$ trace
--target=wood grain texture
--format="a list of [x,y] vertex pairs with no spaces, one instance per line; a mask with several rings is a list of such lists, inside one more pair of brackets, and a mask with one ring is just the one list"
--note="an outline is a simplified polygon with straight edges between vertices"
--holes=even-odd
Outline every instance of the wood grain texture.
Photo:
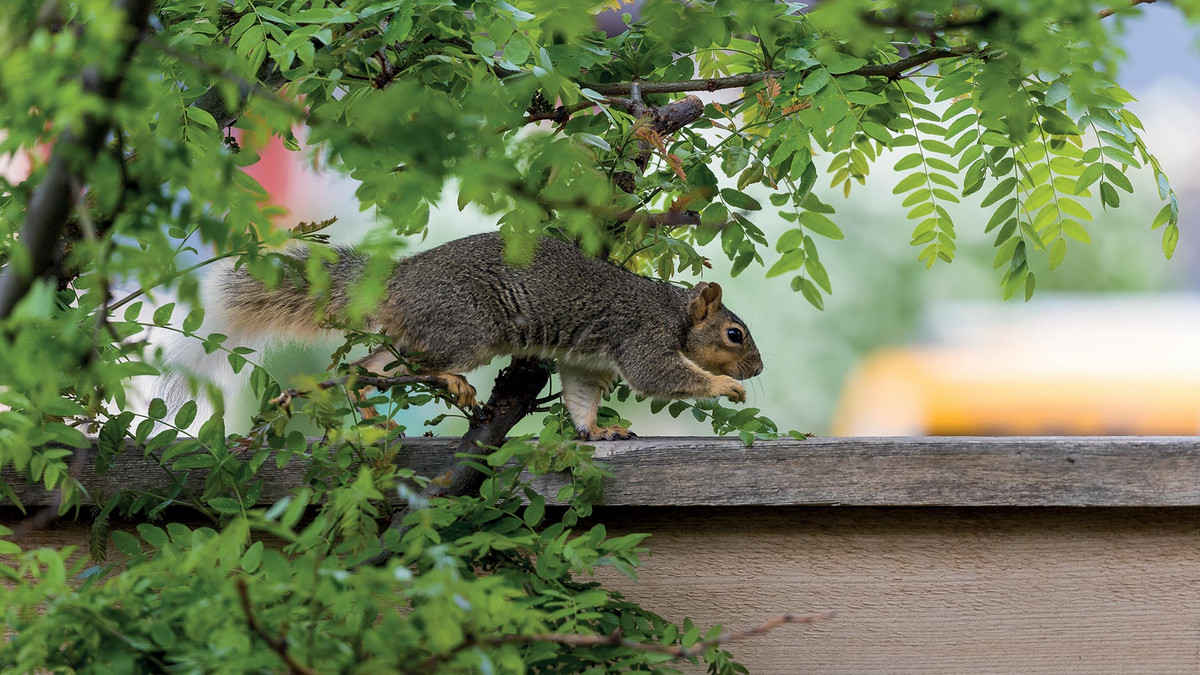
[[598,579],[673,621],[688,617],[705,627],[717,622],[730,629],[747,628],[783,611],[835,611],[835,618],[807,626],[786,626],[730,647],[754,675],[902,673],[942,674],[983,673],[1143,673],[1200,673],[1200,509],[997,509],[800,507],[768,508],[719,508],[600,509],[595,516],[613,535],[649,531],[651,552],[635,582],[609,570]]
[[[605,523],[611,535],[648,531],[650,550],[636,581],[603,569],[597,580],[672,620],[690,617],[705,628],[717,622],[731,629],[746,628],[784,611],[835,611],[837,617],[811,625],[786,626],[730,646],[753,675],[962,674],[1163,674],[1200,672],[1200,508],[1110,509],[1047,508],[807,507],[602,507],[591,521]],[[24,546],[88,546],[88,523],[61,520],[21,541]],[[21,515],[0,507],[0,523],[11,524]]]
[[[748,448],[730,439],[671,437],[597,443],[597,456],[612,467],[613,476],[605,481],[603,503],[611,506],[797,505],[922,506],[1200,506],[1200,439],[1193,437],[1026,437],[836,438],[760,442]],[[83,483],[92,496],[111,494],[121,487],[166,487],[167,476],[156,463],[131,446],[104,477],[85,469]],[[454,438],[407,438],[398,461],[424,475],[437,475],[449,462],[459,440]],[[304,471],[297,462],[278,469],[268,461],[260,473],[265,482],[261,502],[273,502],[301,483]],[[39,486],[26,486],[7,468],[1,474],[27,506],[44,504],[49,497]],[[550,496],[567,480],[556,475],[540,478],[535,486]],[[188,483],[201,485],[204,472],[192,471]]]

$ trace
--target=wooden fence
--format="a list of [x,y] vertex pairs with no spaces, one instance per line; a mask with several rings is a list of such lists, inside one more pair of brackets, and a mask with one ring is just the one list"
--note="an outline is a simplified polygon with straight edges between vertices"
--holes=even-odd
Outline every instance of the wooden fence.
[[[598,455],[613,468],[595,517],[614,533],[649,532],[652,553],[636,582],[608,573],[602,580],[664,616],[735,628],[752,625],[781,612],[836,611],[836,618],[810,625],[784,627],[737,645],[735,652],[753,673],[1200,673],[1200,438],[953,438],[785,439],[744,447],[736,441],[706,438],[652,438],[598,444]],[[104,477],[85,470],[88,492],[107,495],[121,487],[164,487],[162,469],[130,451]],[[453,439],[408,439],[400,461],[426,475],[440,471],[455,443]],[[272,502],[300,481],[301,469],[267,465],[262,502]],[[48,545],[86,542],[86,523],[59,522],[33,536]],[[16,492],[30,506],[46,502],[41,488],[19,486]],[[552,475],[538,480],[539,489],[552,496],[563,479]]]

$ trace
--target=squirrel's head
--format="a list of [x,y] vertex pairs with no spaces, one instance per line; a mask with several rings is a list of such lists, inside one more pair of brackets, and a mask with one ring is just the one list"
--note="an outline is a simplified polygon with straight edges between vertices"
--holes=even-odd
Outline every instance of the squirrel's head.
[[714,374],[727,375],[740,380],[758,375],[763,369],[762,359],[745,323],[722,304],[722,288],[716,283],[699,282],[692,290],[688,306],[688,316],[690,323],[685,343],[684,354],[697,365]]

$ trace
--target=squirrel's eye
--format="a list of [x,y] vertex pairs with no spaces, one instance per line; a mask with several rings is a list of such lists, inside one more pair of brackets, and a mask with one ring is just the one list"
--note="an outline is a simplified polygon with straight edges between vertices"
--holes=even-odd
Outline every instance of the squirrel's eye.
[[741,344],[744,338],[741,330],[737,328],[728,328],[727,331],[727,336],[730,341],[735,344]]

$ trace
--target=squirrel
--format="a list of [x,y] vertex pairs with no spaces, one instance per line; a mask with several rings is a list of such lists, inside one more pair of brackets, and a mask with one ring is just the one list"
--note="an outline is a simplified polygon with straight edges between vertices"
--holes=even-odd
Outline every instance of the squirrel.
[[[567,242],[541,236],[530,264],[514,267],[504,261],[502,238],[495,232],[465,237],[396,261],[388,277],[383,301],[365,317],[368,329],[386,333],[401,352],[415,352],[419,373],[436,376],[461,407],[476,407],[475,391],[462,374],[505,354],[557,360],[564,404],[581,439],[588,441],[626,439],[636,436],[623,426],[598,427],[597,408],[619,375],[636,393],[666,399],[726,397],[735,402],[745,401],[745,391],[738,381],[760,374],[764,364],[745,323],[723,305],[720,285],[702,282],[689,289],[639,275],[607,261],[590,257]],[[285,283],[271,290],[244,270],[226,266],[208,281],[210,295],[220,306],[208,308],[211,326],[231,337],[257,343],[268,337],[315,338],[328,331],[319,322],[317,301],[302,284]],[[367,269],[367,256],[352,248],[334,247],[336,259],[325,264],[332,283],[322,308],[328,317],[339,320],[348,304],[350,294]],[[408,374],[404,367],[385,372],[397,359],[385,346],[354,362],[376,374]],[[302,249],[283,251],[302,265],[308,253]]]

